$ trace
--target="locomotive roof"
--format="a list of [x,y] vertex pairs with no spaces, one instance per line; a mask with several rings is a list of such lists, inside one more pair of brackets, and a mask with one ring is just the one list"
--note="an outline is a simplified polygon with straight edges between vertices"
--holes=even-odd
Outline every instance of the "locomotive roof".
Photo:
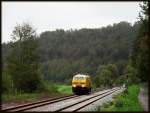
[[78,74],[73,77],[89,77],[89,75],[79,74]]

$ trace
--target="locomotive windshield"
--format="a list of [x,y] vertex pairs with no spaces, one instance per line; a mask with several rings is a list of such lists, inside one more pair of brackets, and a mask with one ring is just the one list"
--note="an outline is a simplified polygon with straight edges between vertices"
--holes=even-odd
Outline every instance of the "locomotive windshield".
[[84,77],[74,77],[74,80],[84,80]]

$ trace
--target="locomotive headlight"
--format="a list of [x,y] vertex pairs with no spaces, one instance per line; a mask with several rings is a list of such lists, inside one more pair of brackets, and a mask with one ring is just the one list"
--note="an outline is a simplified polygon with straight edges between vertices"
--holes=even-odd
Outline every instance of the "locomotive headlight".
[[76,87],[75,83],[74,85],[73,83],[73,87]]
[[85,84],[82,84],[82,87],[85,87]]

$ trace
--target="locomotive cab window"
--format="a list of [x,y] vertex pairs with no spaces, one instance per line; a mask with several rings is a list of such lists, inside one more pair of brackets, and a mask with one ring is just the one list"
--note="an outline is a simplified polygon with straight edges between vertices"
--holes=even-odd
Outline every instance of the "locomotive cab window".
[[74,77],[74,80],[84,80],[86,78],[82,77]]

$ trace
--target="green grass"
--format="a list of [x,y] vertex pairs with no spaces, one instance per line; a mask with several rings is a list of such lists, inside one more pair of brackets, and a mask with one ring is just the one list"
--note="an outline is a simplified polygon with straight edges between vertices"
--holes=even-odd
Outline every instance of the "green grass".
[[133,86],[129,86],[128,91],[128,93],[122,93],[114,97],[114,101],[107,103],[106,103],[101,107],[98,108],[100,112],[101,111],[143,111],[143,107],[142,109],[140,102],[139,104],[138,96],[140,89],[141,88],[137,85],[131,85]]
[[64,95],[72,94],[72,89],[70,85],[58,84],[51,83],[47,82],[46,83],[45,81],[44,86],[45,84],[44,89],[42,89],[39,91],[32,93],[20,93],[18,92],[14,94],[12,93],[3,93],[1,97],[2,97],[1,99],[3,100],[1,101],[5,103],[10,102],[32,102],[40,100],[38,99],[51,98],[61,96],[66,96]]
[[72,89],[71,85],[56,85],[57,87],[57,91],[60,93],[72,94]]
[[47,98],[51,98],[58,95],[53,93],[54,94],[44,93],[46,92],[42,93],[22,93],[18,94],[20,93],[14,94],[2,94],[2,102],[8,103],[6,102],[30,102],[39,101],[37,100]]

